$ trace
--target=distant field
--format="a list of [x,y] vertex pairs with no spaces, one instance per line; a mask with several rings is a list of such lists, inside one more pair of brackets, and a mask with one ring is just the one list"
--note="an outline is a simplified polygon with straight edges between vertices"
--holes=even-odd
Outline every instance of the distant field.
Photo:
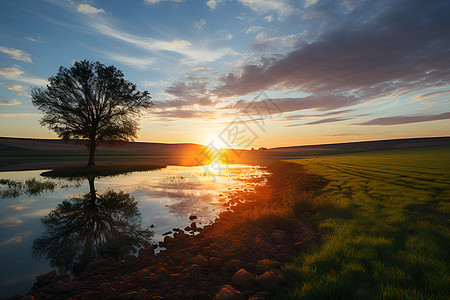
[[280,298],[300,299],[350,299],[354,298],[365,299],[383,298],[394,299],[447,299],[450,294],[450,229],[449,225],[450,207],[450,147],[436,147],[436,148],[382,151],[294,160],[293,161],[307,166],[309,172],[321,175],[331,181],[316,201],[319,212],[311,218],[325,235],[324,244],[318,249],[313,249],[306,255],[299,256],[283,268],[283,272],[291,286]]

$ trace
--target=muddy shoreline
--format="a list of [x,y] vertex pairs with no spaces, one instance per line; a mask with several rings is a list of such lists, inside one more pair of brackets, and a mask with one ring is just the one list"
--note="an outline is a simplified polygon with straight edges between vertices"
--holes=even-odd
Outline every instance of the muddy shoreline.
[[322,235],[308,224],[307,219],[312,212],[312,207],[305,205],[294,205],[302,202],[301,197],[307,194],[309,199],[313,199],[326,184],[325,180],[315,175],[306,173],[302,166],[293,163],[279,162],[268,167],[271,174],[266,185],[257,188],[255,192],[237,192],[229,195],[229,208],[220,214],[215,222],[200,229],[193,225],[189,228],[199,232],[195,235],[190,235],[181,230],[165,238],[161,245],[167,249],[155,254],[154,247],[140,249],[138,256],[128,255],[124,262],[116,262],[111,259],[102,259],[88,265],[86,269],[75,278],[67,274],[58,275],[55,271],[39,276],[31,291],[26,296],[15,296],[9,299],[183,299],[275,299],[275,295],[284,285],[284,280],[276,270],[293,255],[305,250],[312,245],[321,244]]

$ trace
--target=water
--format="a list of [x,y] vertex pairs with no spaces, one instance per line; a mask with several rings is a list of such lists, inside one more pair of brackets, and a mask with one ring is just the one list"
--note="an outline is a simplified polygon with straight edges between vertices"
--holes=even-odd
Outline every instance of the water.
[[[32,286],[37,275],[45,273],[55,269],[75,271],[85,265],[87,257],[94,252],[101,257],[110,252],[113,257],[121,257],[130,252],[135,253],[139,246],[145,245],[149,231],[153,232],[153,243],[163,240],[163,234],[175,228],[183,229],[192,223],[189,217],[196,216],[195,222],[200,227],[213,221],[220,212],[226,209],[227,192],[239,190],[252,190],[256,185],[264,183],[264,179],[267,174],[262,167],[244,165],[232,165],[225,169],[217,168],[212,175],[205,172],[205,167],[186,167],[170,166],[159,170],[107,177],[76,181],[47,179],[40,176],[43,171],[0,172],[0,178],[23,182],[28,179],[35,178],[39,181],[52,180],[57,188],[32,195],[21,193],[16,197],[11,196],[0,200],[0,297],[7,297],[16,294],[25,294]],[[36,249],[42,254],[42,258],[33,258],[33,241]],[[98,245],[93,251],[86,251],[88,245]],[[96,191],[94,200],[89,193],[93,187]],[[45,217],[48,221],[45,227],[40,220]],[[56,238],[61,232],[65,232],[64,238]],[[3,183],[0,187],[4,190],[8,187]],[[109,228],[106,232],[97,228]],[[100,216],[100,221],[91,222]],[[53,212],[57,209],[59,214]]]

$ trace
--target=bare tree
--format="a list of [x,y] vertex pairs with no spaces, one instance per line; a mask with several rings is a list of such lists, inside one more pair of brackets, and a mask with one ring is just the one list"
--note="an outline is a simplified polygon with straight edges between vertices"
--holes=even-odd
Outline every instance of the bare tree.
[[95,165],[94,160],[96,148],[100,142],[124,142],[136,138],[139,129],[137,120],[145,110],[153,106],[150,95],[147,91],[142,92],[138,91],[136,85],[124,79],[124,74],[114,66],[106,66],[98,62],[83,61],[75,62],[72,67],[68,68],[61,67],[56,75],[48,79],[49,83],[46,88],[32,87],[32,103],[45,114],[40,122],[42,126],[47,126],[54,131],[65,141],[71,140],[86,141],[89,151],[89,158],[88,167]]

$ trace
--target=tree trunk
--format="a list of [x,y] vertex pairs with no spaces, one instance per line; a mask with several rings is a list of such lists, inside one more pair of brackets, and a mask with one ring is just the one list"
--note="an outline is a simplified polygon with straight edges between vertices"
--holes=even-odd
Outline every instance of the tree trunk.
[[94,184],[94,181],[95,177],[91,176],[89,176],[88,179],[90,190],[90,196],[92,202],[93,200],[95,204],[96,196],[96,192]]
[[94,161],[96,146],[96,142],[95,140],[91,140],[89,148],[89,160],[87,166],[87,167],[91,167],[95,166],[95,162]]

